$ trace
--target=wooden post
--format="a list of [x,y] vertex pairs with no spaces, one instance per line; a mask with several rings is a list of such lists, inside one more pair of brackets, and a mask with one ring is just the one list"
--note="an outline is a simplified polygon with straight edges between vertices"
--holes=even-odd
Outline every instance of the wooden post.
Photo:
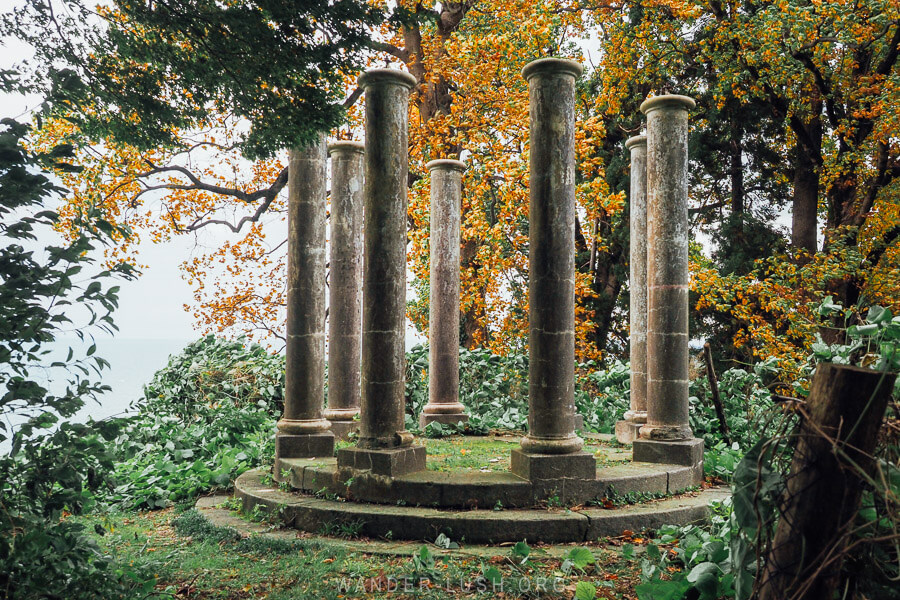
[[866,473],[871,474],[873,463],[872,456],[896,375],[843,365],[823,363],[817,366],[804,418],[800,426],[791,468],[781,509],[781,515],[760,583],[760,600],[819,600],[832,598],[838,584],[843,551],[849,530],[858,511]]

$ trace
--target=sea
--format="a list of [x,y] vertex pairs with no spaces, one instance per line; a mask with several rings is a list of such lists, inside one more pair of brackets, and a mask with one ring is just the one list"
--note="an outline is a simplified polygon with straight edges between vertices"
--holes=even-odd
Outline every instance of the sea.
[[[96,420],[129,414],[132,403],[142,397],[144,385],[151,381],[156,371],[166,366],[170,356],[179,354],[193,339],[151,339],[101,338],[96,340],[97,347],[96,354],[109,362],[109,367],[101,371],[99,380],[111,387],[110,391],[99,396],[97,401],[89,400],[83,409],[72,418],[76,422],[84,422],[90,417]],[[64,359],[70,346],[86,348],[78,339],[60,339],[52,346],[54,355]],[[416,344],[424,342],[424,338],[413,331],[408,331],[406,338],[407,350]],[[53,391],[60,391],[62,386],[60,382],[49,381],[45,383]]]
[[[186,339],[179,340],[169,339],[135,339],[108,338],[97,340],[97,355],[102,357],[110,363],[109,367],[101,371],[100,380],[111,387],[110,391],[98,397],[98,402],[89,401],[82,411],[75,417],[75,421],[84,420],[89,415],[96,420],[127,414],[132,403],[142,397],[144,385],[150,382],[155,372],[166,366],[171,355],[176,355],[193,340]],[[59,345],[66,345],[67,340],[63,340]]]

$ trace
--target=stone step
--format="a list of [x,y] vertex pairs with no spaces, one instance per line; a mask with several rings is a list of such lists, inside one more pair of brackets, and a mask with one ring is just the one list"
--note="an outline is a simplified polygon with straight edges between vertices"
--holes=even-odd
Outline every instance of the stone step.
[[369,476],[343,478],[337,470],[334,458],[317,459],[280,459],[276,465],[278,474],[289,472],[289,483],[293,489],[302,492],[334,495],[349,500],[374,503],[443,508],[493,508],[499,502],[502,507],[532,507],[553,498],[568,503],[583,503],[617,494],[642,493],[673,494],[701,484],[703,471],[696,467],[648,463],[624,463],[597,469],[596,480],[563,479],[537,485],[508,471],[474,472],[420,471],[392,478]]
[[707,517],[709,501],[725,499],[730,492],[724,488],[712,488],[661,500],[609,509],[591,507],[572,509],[489,509],[459,510],[363,503],[315,497],[294,492],[286,492],[264,482],[263,470],[251,470],[242,475],[235,481],[235,495],[242,501],[244,511],[249,512],[258,506],[262,511],[277,512],[284,523],[301,530],[319,534],[326,524],[358,523],[360,535],[377,538],[433,541],[441,532],[456,541],[471,543],[496,543],[520,541],[556,543],[592,541],[602,537],[620,535],[626,530],[637,531],[656,528],[664,524],[681,525],[703,520]]

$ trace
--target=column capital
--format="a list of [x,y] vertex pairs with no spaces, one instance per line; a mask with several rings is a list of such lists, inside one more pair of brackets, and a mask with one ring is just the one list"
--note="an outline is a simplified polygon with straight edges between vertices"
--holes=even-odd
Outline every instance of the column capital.
[[635,147],[640,146],[647,146],[647,139],[646,135],[636,135],[631,137],[626,140],[625,145],[626,149],[630,150]]
[[364,142],[352,140],[337,140],[327,145],[328,155],[346,153],[355,153],[364,154],[365,150],[365,146]]
[[668,94],[651,97],[644,101],[640,107],[641,112],[646,115],[654,110],[661,109],[679,109],[687,111],[696,107],[696,102],[691,98],[687,96],[674,94]]
[[411,90],[417,85],[417,81],[415,77],[409,73],[397,69],[385,68],[374,68],[366,71],[358,78],[358,85],[364,89],[381,84],[386,85],[392,84],[399,85]]
[[573,60],[555,57],[548,57],[535,60],[528,63],[521,71],[523,78],[529,80],[533,77],[547,75],[568,74],[575,78],[579,77],[583,73],[583,68],[581,64]]
[[441,169],[442,170],[453,170],[461,172],[464,172],[467,168],[466,164],[461,161],[453,159],[437,159],[429,162],[425,165],[425,168],[430,171]]

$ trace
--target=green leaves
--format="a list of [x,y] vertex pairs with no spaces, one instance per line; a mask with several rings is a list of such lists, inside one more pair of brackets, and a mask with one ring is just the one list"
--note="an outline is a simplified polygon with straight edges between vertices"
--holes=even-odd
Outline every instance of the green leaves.
[[145,389],[144,397],[135,404],[139,414],[129,419],[126,429],[114,444],[118,460],[116,474],[119,484],[109,496],[110,500],[132,509],[164,507],[214,489],[228,489],[239,474],[270,460],[273,453],[274,424],[281,411],[284,369],[283,357],[269,353],[259,345],[208,336],[190,344],[180,353],[171,357],[167,366],[157,372]]
[[684,597],[686,592],[691,588],[691,584],[683,579],[677,579],[673,580],[658,580],[640,584],[634,588],[639,600],[680,600]]
[[[43,207],[64,191],[52,184],[49,168],[73,168],[58,161],[71,154],[71,148],[60,147],[40,155],[27,150],[28,127],[6,118],[0,122],[0,364],[0,443],[12,439],[9,453],[0,455],[0,585],[10,598],[106,598],[143,597],[147,578],[132,569],[114,565],[103,555],[81,525],[63,515],[84,513],[95,505],[95,495],[112,486],[113,460],[106,443],[119,432],[119,421],[73,423],[68,421],[85,403],[110,388],[89,378],[108,364],[95,353],[88,328],[100,318],[104,331],[114,330],[110,314],[115,302],[115,291],[104,289],[106,280],[115,274],[105,271],[91,274],[86,287],[72,278],[78,273],[92,268],[94,244],[110,242],[109,237],[89,230],[69,243],[46,245],[46,239],[59,239],[52,228],[57,219],[56,213]],[[51,345],[64,327],[89,345],[69,347],[63,359]],[[77,318],[82,310],[88,315],[84,322]],[[95,214],[88,211],[83,218],[89,221]]]
[[589,565],[594,564],[595,559],[590,549],[583,547],[576,547],[569,550],[565,557],[560,569],[565,573],[569,573],[573,568],[582,571]]
[[593,600],[596,596],[597,592],[596,588],[592,583],[584,581],[580,581],[576,583],[575,592],[575,600]]
[[[78,2],[67,0],[36,0],[8,14],[0,31],[20,37],[36,48],[35,70],[51,69],[52,92],[86,134],[101,137],[111,136],[144,149],[180,145],[176,131],[206,127],[221,117],[236,117],[249,125],[240,136],[243,152],[250,158],[266,157],[281,149],[309,143],[317,133],[338,127],[343,121],[344,77],[362,68],[371,28],[382,20],[380,10],[360,0],[274,0],[222,2],[211,0],[179,0],[173,3],[118,0],[101,12],[104,26]],[[46,73],[36,78],[46,86]],[[55,6],[56,14],[52,22],[48,16]]]
[[416,554],[414,554],[412,558],[414,573],[418,575],[432,576],[435,571],[436,561],[433,554],[427,545],[423,545]]

